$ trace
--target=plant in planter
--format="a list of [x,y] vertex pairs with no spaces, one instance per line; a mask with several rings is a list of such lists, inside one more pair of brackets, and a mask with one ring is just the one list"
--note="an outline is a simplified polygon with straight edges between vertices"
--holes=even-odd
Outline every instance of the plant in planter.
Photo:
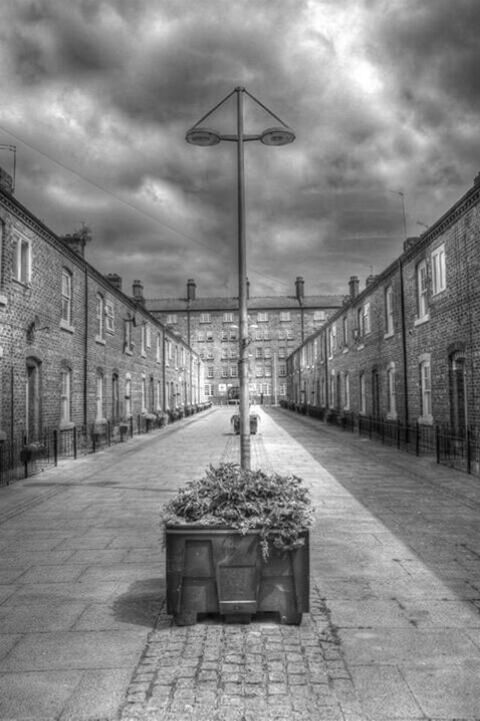
[[[260,419],[259,415],[254,413],[249,413],[249,418],[250,434],[256,434],[258,429],[258,424]],[[233,427],[235,435],[240,433],[240,416],[238,413],[231,416],[231,423]]]
[[242,470],[235,464],[230,463],[208,468],[203,478],[188,483],[165,507],[162,514],[165,530],[167,577],[167,611],[173,614],[178,625],[195,624],[198,613],[220,613],[229,620],[247,621],[256,612],[277,612],[284,623],[300,623],[303,612],[309,609],[309,558],[308,529],[314,517],[308,491],[298,477]]

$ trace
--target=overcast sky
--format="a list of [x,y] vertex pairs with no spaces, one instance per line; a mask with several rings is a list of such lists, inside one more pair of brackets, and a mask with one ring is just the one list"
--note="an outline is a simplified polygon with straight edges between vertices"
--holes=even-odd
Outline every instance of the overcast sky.
[[[233,295],[237,293],[236,144],[225,142],[207,149],[186,144],[185,132],[237,86],[243,86],[295,131],[295,143],[282,147],[267,147],[256,141],[245,146],[248,271],[252,295],[293,294],[295,276],[304,276],[306,293],[346,293],[349,276],[359,275],[362,287],[368,274],[380,272],[401,253],[405,233],[402,200],[405,204],[407,236],[420,235],[470,187],[480,167],[479,121],[480,91],[480,2],[474,0],[34,0],[3,0],[0,5],[0,143],[17,147],[16,197],[58,234],[70,233],[86,222],[94,233],[86,258],[103,273],[115,272],[122,276],[127,294],[134,279],[143,281],[147,298],[183,296],[188,277],[197,280],[197,295]],[[278,123],[245,96],[245,132],[255,133]],[[235,133],[235,95],[205,123],[221,131]],[[12,169],[12,153],[0,149],[0,166]]]

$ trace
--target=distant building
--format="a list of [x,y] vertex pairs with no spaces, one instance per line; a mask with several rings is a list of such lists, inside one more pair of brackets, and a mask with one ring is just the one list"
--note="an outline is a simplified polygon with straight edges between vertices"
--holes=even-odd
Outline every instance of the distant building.
[[456,434],[464,435],[467,427],[480,425],[480,174],[466,194],[420,237],[406,239],[403,254],[378,276],[368,278],[366,286],[360,291],[357,277],[351,277],[349,295],[343,307],[335,312],[324,326],[305,340],[288,358],[288,401],[341,416],[356,415],[400,423],[449,426]]
[[[249,339],[249,378],[250,396],[253,402],[275,403],[286,396],[286,358],[302,341],[325,322],[331,314],[341,306],[342,298],[338,296],[305,294],[303,277],[296,277],[294,295],[286,296],[248,297]],[[238,352],[239,340],[238,297],[197,297],[195,280],[191,279],[187,281],[186,297],[180,298],[146,299],[146,308],[170,330],[179,334],[192,349],[199,354],[205,365],[204,395],[218,404],[226,402],[228,397],[238,397]]]

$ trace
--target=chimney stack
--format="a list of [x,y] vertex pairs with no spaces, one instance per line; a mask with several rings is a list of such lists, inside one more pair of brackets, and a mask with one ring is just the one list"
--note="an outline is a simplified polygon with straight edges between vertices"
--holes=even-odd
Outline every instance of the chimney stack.
[[142,305],[146,304],[145,303],[145,299],[143,295],[143,284],[138,280],[134,280],[132,285],[133,297],[134,301]]
[[105,276],[108,281],[112,286],[121,291],[122,289],[122,279],[118,274],[114,273],[110,273]]
[[377,278],[378,276],[370,274],[366,279],[366,287],[367,287],[373,283]]
[[9,192],[11,195],[13,192],[13,180],[12,176],[5,171],[0,167],[0,189]]
[[83,258],[85,255],[85,245],[92,240],[91,232],[89,226],[84,225],[78,230],[74,231],[74,233],[60,237],[60,240],[66,245]]
[[297,276],[295,283],[295,285],[296,293],[295,293],[297,300],[301,301],[304,297],[304,281],[303,277],[299,276]]
[[350,298],[355,298],[359,293],[359,280],[357,276],[351,276],[349,282],[349,288]]
[[187,282],[187,301],[191,301],[196,299],[196,284],[194,280],[190,278]]
[[409,237],[404,241],[403,248],[404,252],[406,252],[412,248],[416,243],[419,239],[419,238],[420,237],[417,236],[413,237]]

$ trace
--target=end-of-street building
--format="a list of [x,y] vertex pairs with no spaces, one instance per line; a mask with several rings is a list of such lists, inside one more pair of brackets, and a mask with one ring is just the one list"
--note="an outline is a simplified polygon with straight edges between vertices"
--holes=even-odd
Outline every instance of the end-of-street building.
[[[331,316],[341,305],[344,297],[328,295],[306,295],[303,277],[296,277],[293,295],[259,297],[251,296],[248,288],[249,355],[249,385],[251,402],[270,404],[286,398],[286,357]],[[179,298],[146,299],[146,307],[164,326],[180,334],[205,363],[205,378],[204,393],[206,398],[216,403],[224,403],[238,397],[238,340],[239,326],[237,297],[197,297],[196,282],[189,278],[186,288],[186,297]]]

